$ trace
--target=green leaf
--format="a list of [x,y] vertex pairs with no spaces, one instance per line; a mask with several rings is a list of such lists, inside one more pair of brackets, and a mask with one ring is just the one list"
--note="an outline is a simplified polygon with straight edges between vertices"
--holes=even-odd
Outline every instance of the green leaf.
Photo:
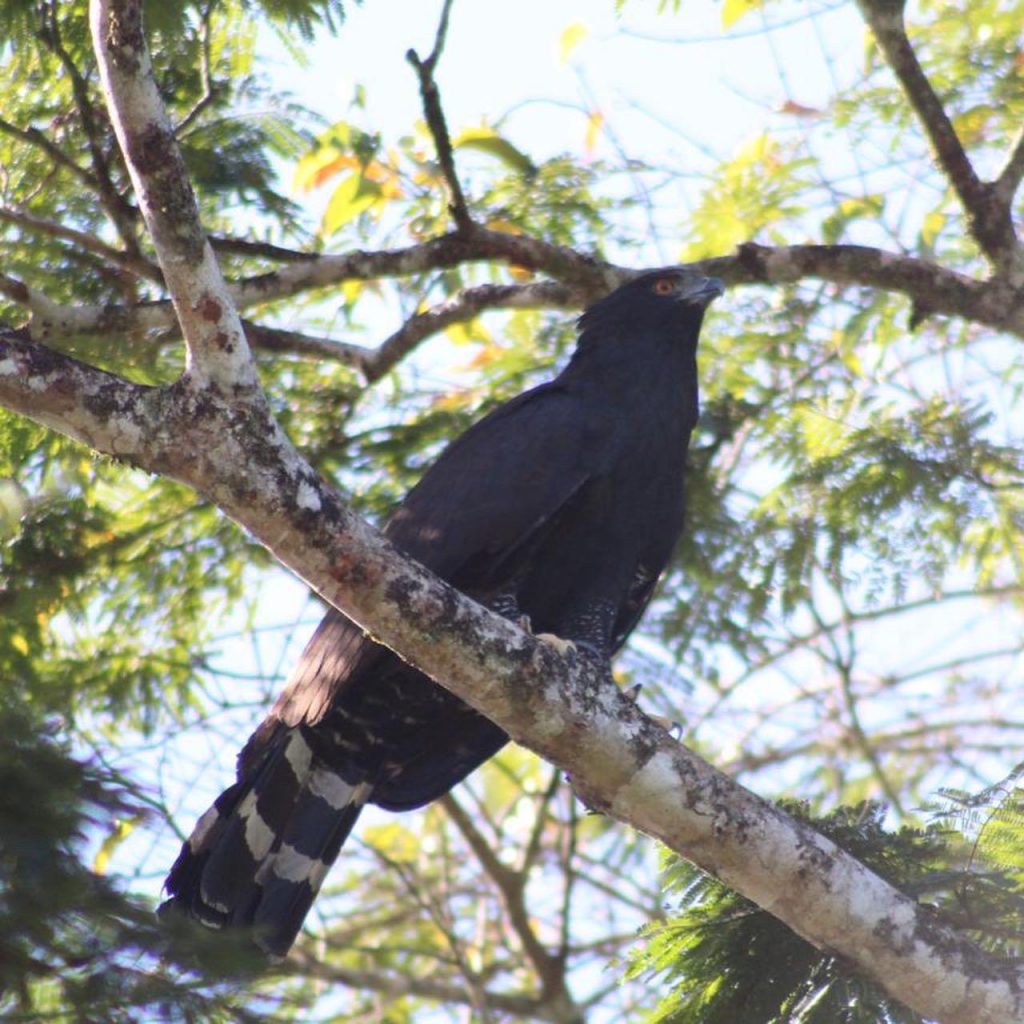
[[537,171],[537,167],[530,158],[510,142],[488,127],[464,130],[453,141],[453,147],[460,149],[471,149],[485,153],[501,161],[511,168],[527,176],[533,176]]
[[837,242],[851,222],[858,219],[879,219],[885,209],[885,197],[879,194],[874,194],[861,197],[853,197],[842,200],[834,212],[822,222],[822,239],[831,245]]
[[334,190],[323,215],[322,226],[324,233],[328,235],[333,234],[375,205],[381,199],[382,193],[380,185],[367,179],[361,172],[356,172],[345,178]]

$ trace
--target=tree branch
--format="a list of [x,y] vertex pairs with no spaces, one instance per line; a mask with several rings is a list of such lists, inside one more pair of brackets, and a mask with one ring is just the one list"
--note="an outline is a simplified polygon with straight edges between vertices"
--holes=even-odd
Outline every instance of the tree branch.
[[[475,1007],[477,1001],[462,987],[432,980],[428,978],[343,968],[314,959],[300,949],[292,953],[289,962],[295,962],[304,978],[311,977],[344,985],[357,989],[397,996],[408,995],[437,1001],[443,1004]],[[557,1024],[558,1020],[536,996],[484,991],[483,996],[487,1006],[517,1019],[547,1021]]]
[[453,0],[445,0],[432,52],[426,60],[421,60],[414,49],[407,50],[406,58],[417,72],[425,119],[433,139],[444,179],[449,192],[449,207],[458,231],[467,234],[472,232],[474,225],[455,167],[453,151],[438,88],[434,76],[436,66],[442,54],[447,34],[450,12]]
[[994,191],[997,198],[1009,208],[1013,204],[1013,199],[1024,175],[1024,127],[1019,132],[1005,163],[994,182]]
[[[608,681],[602,669],[583,658],[561,658],[553,649],[463,595],[402,555],[356,516],[287,443],[265,411],[209,390],[200,394],[179,385],[153,393],[6,335],[0,337],[0,401],[114,455],[129,450],[136,465],[186,482],[208,496],[332,604],[522,742],[571,775],[584,802],[658,838],[780,918],[808,940],[849,959],[893,995],[924,1016],[950,1024],[1001,1024],[1020,1015],[1024,972],[985,953],[943,924],[934,912],[903,895],[817,833],[754,796],[684,748]],[[76,392],[101,393],[112,387],[114,400],[102,404],[74,399]],[[116,445],[126,433],[132,443]]]
[[211,385],[261,396],[254,364],[241,323],[200,222],[197,202],[167,113],[156,87],[143,29],[141,0],[90,0],[90,21],[94,45],[114,127],[190,353],[185,382],[198,387]]
[[0,327],[0,404],[77,440],[96,450],[132,462],[159,446],[159,419],[155,417],[152,403],[157,394],[156,390],[132,383],[48,349],[27,339],[22,332],[10,331]]
[[[571,291],[571,295],[550,281],[525,285],[521,297],[479,306],[483,308],[583,305],[641,271],[609,264],[533,238],[476,228],[470,239],[452,233],[407,248],[307,257],[276,270],[229,284],[230,295],[239,306],[247,307],[350,281],[403,276],[480,261],[499,261],[549,274]],[[918,312],[964,318],[1024,338],[1024,298],[1011,283],[999,277],[984,282],[918,258],[857,245],[804,245],[771,247],[748,242],[731,255],[694,263],[693,268],[722,278],[731,287],[747,284],[789,284],[808,278],[905,294]],[[177,325],[170,302],[145,303],[138,306],[62,306],[20,283],[4,292],[10,299],[33,312],[33,336],[40,340],[111,331],[133,333],[173,329]],[[428,321],[417,321],[409,330],[416,334]]]
[[511,926],[522,945],[523,950],[541,984],[543,1001],[569,1005],[572,1001],[565,984],[564,965],[558,957],[547,950],[533,929],[525,902],[525,874],[507,866],[500,861],[491,846],[453,795],[449,792],[439,800],[488,876],[498,888]]
[[453,324],[469,320],[485,310],[503,308],[570,308],[584,304],[579,295],[570,288],[557,282],[543,281],[519,285],[503,285],[489,284],[467,289],[448,300],[423,312],[414,315],[376,349],[368,354],[361,367],[368,382],[376,381],[395,366],[422,341]]
[[0,206],[0,219],[30,231],[67,241],[126,271],[150,280],[163,282],[159,268],[137,253],[133,254],[108,245],[94,235],[41,218],[23,210]]
[[117,230],[128,252],[135,256],[141,255],[135,229],[137,211],[124,199],[115,186],[103,147],[102,132],[96,120],[86,81],[62,41],[55,3],[51,0],[42,6],[41,15],[45,22],[37,35],[57,58],[70,80],[75,104],[90,153],[96,187],[101,203]]
[[99,184],[94,175],[79,165],[53,142],[45,133],[34,127],[24,129],[0,117],[0,131],[40,149],[48,155],[54,164],[71,172],[74,176],[91,190],[98,190]]
[[858,4],[882,51],[927,135],[941,167],[957,195],[970,223],[972,234],[984,253],[999,270],[1019,271],[1021,258],[1009,204],[1001,199],[996,188],[978,177],[941,102],[921,66],[907,36],[903,18],[905,0],[858,0]]

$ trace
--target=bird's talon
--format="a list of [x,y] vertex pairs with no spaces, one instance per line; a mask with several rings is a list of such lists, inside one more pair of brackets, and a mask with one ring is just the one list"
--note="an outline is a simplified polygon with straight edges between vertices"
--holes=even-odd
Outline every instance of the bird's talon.
[[664,716],[652,715],[648,715],[650,719],[670,733],[670,734],[676,741],[680,741],[684,730],[684,724],[678,721]]
[[577,652],[577,645],[571,640],[564,639],[554,634],[546,633],[536,634],[537,640],[553,648],[560,656],[565,657],[570,654],[575,655]]

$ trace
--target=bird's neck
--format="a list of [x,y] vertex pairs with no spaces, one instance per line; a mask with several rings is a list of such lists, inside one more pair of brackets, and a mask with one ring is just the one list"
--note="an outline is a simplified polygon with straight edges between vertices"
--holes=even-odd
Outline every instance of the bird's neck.
[[558,380],[569,388],[585,390],[606,405],[627,412],[649,410],[663,415],[677,409],[687,420],[695,420],[697,407],[696,349],[699,323],[669,337],[663,332],[631,332],[626,328],[615,327],[613,333],[605,334],[597,327],[584,331],[574,354]]

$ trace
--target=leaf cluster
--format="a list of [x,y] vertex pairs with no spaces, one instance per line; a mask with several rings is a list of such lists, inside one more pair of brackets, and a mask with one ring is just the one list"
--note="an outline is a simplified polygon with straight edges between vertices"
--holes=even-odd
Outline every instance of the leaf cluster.
[[[841,958],[812,946],[789,928],[712,877],[672,854],[663,858],[663,880],[671,916],[646,930],[644,945],[631,954],[628,976],[659,977],[670,990],[646,1019],[661,1024],[721,1024],[741,1019],[762,1024],[919,1024],[921,1018],[890,998],[880,987],[854,972]],[[948,811],[943,824],[892,831],[885,827],[886,808],[878,803],[840,808],[823,817],[812,817],[807,806],[787,801],[783,809],[811,825],[901,891],[934,907],[937,914],[1005,956],[1018,957],[1024,947],[1024,895],[1019,867],[1024,846],[1017,832],[1010,858],[994,835],[972,845],[952,825],[962,814]],[[1021,815],[1019,792],[993,806],[991,790],[975,798],[973,810],[986,809],[993,822],[1008,822]]]

